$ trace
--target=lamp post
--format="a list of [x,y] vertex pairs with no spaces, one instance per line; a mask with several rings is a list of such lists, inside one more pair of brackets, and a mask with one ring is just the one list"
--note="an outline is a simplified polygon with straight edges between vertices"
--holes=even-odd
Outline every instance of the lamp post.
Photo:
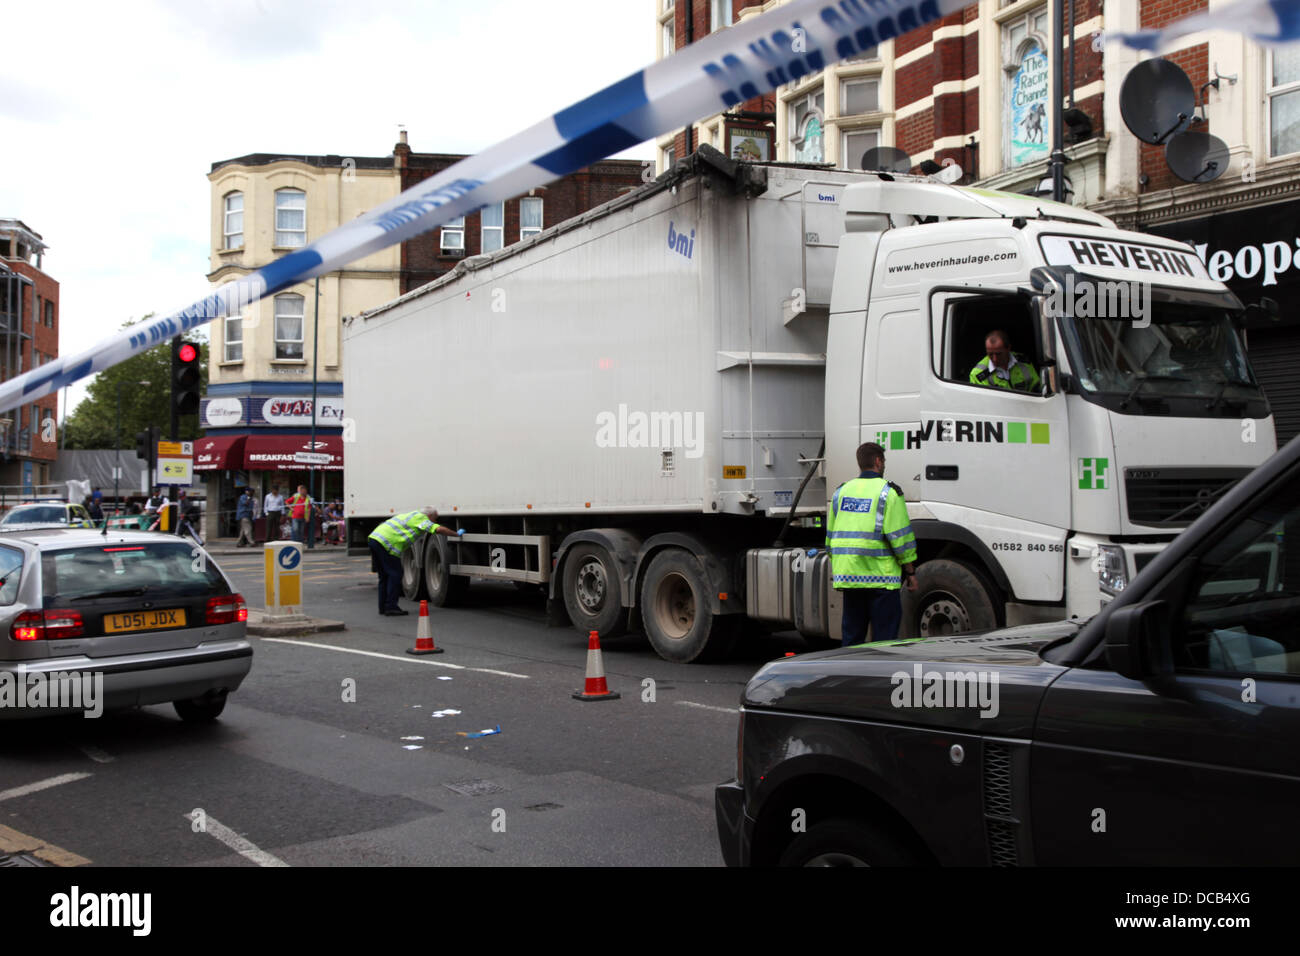
[[[116,459],[114,489],[114,503],[115,513],[120,514],[119,482],[120,478],[120,446],[121,390],[123,382],[119,380],[116,391],[116,424],[115,445]],[[152,384],[150,380],[141,380],[134,384],[147,387]],[[107,526],[107,516],[104,522]]]

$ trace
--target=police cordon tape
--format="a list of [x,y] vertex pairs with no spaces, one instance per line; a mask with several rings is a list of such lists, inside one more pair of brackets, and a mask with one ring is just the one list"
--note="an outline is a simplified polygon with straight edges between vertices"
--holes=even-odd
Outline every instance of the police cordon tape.
[[235,315],[260,299],[430,230],[492,203],[504,201],[621,151],[772,90],[962,8],[970,0],[797,0],[715,33],[414,186],[381,206],[249,275],[224,284],[185,309],[133,325],[84,352],[54,361],[0,385],[0,410],[7,410],[51,393],[216,318]]
[[1280,45],[1300,42],[1300,0],[1240,0],[1240,2],[1182,18],[1162,28],[1112,34],[1115,39],[1135,49],[1152,51],[1174,47],[1182,38],[1198,32],[1218,30],[1239,33],[1264,46]]

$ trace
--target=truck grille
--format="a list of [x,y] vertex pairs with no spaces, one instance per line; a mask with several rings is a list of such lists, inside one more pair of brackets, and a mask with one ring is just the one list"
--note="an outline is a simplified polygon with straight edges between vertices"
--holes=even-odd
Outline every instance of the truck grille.
[[985,741],[983,750],[984,810],[987,838],[992,866],[1019,866],[1018,837],[1018,822],[1012,813],[1012,759],[1010,749],[1004,745]]
[[1249,469],[1187,469],[1165,468],[1156,469],[1124,468],[1124,476],[1128,516],[1131,521],[1149,525],[1184,526],[1195,520],[1243,477],[1249,473]]

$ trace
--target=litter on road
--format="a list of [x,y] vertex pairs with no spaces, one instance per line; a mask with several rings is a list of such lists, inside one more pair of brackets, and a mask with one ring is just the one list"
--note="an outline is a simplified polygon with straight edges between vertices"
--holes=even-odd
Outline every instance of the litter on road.
[[475,733],[465,732],[456,732],[461,736],[469,738],[479,738],[492,735],[501,734],[501,729],[499,724],[493,729],[486,729]]

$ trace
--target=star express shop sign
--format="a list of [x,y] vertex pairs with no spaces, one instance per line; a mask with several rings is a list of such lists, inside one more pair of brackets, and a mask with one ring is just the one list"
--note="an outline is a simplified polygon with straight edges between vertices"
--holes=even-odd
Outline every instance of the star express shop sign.
[[[312,412],[313,404],[311,398],[289,397],[272,397],[263,401],[261,409],[261,417],[267,424],[290,426],[310,425],[312,421]],[[343,403],[336,399],[320,398],[318,402],[316,424],[326,426],[341,427],[343,422]]]

